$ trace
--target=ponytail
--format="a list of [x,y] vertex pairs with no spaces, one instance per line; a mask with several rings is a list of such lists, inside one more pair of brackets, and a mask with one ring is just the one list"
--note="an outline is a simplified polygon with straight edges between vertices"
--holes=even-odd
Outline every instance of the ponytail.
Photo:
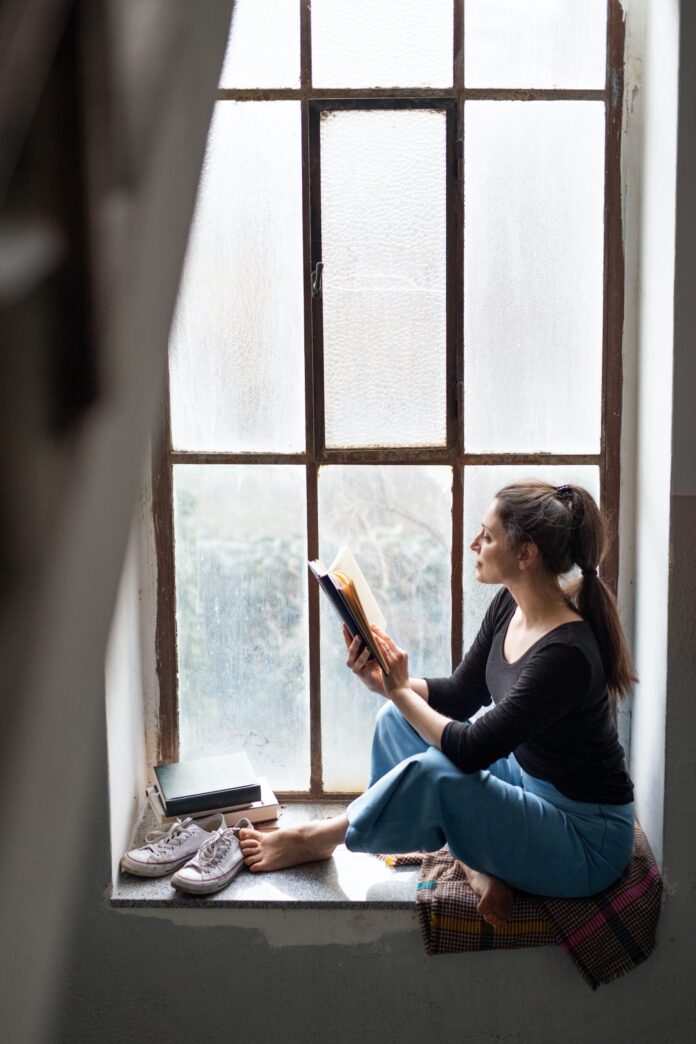
[[563,592],[568,604],[589,623],[597,641],[610,693],[614,697],[623,698],[637,678],[620,620],[615,598],[597,571],[606,556],[608,543],[605,524],[595,501],[588,491],[577,485],[552,486],[538,480],[528,480],[504,487],[496,496],[499,514],[513,550],[526,540],[536,544],[546,567],[551,573],[560,577],[576,565],[580,567],[581,576],[565,583]]

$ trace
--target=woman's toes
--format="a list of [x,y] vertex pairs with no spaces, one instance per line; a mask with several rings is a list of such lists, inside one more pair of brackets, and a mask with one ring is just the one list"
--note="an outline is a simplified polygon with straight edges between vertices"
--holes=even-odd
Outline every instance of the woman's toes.
[[483,920],[490,925],[494,927],[499,928],[503,926],[505,922],[499,917],[495,914],[483,914]]

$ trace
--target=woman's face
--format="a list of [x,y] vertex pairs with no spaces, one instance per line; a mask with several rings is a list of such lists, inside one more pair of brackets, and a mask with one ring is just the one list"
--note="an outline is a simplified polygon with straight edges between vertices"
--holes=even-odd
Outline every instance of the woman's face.
[[481,583],[503,584],[511,577],[518,574],[517,558],[510,549],[507,536],[498,514],[496,501],[493,501],[485,515],[479,531],[470,544],[470,549],[476,554],[476,579]]

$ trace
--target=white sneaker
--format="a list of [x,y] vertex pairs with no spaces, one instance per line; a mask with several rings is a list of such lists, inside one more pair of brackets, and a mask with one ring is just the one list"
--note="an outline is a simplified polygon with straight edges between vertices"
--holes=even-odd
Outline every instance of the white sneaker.
[[224,816],[219,812],[205,819],[195,821],[189,817],[175,822],[168,830],[155,830],[147,834],[145,843],[138,848],[132,849],[122,856],[120,863],[122,869],[137,876],[154,877],[164,876],[180,867],[189,860],[192,856],[211,835],[225,825]]
[[212,893],[224,888],[244,866],[244,859],[238,838],[239,830],[253,827],[247,818],[243,818],[234,827],[220,827],[199,849],[196,855],[172,877],[171,884],[180,891],[196,894]]

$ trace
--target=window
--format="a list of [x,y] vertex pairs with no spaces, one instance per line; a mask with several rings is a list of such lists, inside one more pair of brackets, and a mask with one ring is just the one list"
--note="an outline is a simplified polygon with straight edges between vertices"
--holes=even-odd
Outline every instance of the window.
[[357,689],[345,670],[339,628],[307,574],[306,559],[321,556],[328,564],[341,543],[352,546],[417,674],[445,674],[472,639],[491,591],[477,589],[464,552],[494,491],[514,476],[532,474],[582,482],[599,495],[615,531],[607,573],[616,581],[623,286],[619,160],[624,22],[618,0],[535,0],[521,5],[513,0],[381,0],[238,0],[207,152],[172,337],[166,432],[154,470],[159,573],[158,662],[161,689],[160,754],[164,761],[243,747],[280,792],[320,796],[358,792],[365,784],[371,726],[380,701]]

